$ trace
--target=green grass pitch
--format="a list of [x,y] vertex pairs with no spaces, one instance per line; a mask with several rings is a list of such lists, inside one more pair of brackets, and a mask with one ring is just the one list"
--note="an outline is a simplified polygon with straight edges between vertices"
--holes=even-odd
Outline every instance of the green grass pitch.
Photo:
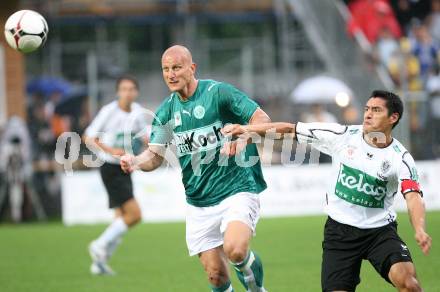
[[[68,292],[72,291],[79,292],[97,291],[101,292],[132,291],[152,291],[156,292],[175,291],[193,292],[210,290],[207,281],[197,257],[188,257],[185,242],[185,229],[183,223],[157,224],[143,224],[137,227],[126,235],[122,244],[110,262],[119,275],[112,277],[94,277],[89,274],[90,260],[86,248],[89,242],[101,232],[105,226],[85,226],[65,227],[58,223],[46,224],[0,225],[0,291],[7,292]],[[253,241],[252,247],[261,255],[265,270],[265,286],[271,292],[320,291],[320,278],[321,244],[325,216],[285,218],[261,219],[258,226],[258,235]],[[426,291],[440,291],[440,250],[437,245],[440,238],[440,212],[431,212],[427,214],[428,230],[433,239],[433,248],[429,256],[424,256],[417,246],[406,214],[400,214],[398,220],[400,234],[410,247],[419,277]],[[356,291],[395,291],[392,287],[381,279],[367,261],[363,263],[361,275],[361,283]],[[232,279],[236,291],[244,291],[233,274]]]

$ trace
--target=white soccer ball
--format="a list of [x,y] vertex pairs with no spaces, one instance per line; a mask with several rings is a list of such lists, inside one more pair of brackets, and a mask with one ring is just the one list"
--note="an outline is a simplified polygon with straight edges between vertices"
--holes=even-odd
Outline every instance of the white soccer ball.
[[34,51],[43,45],[47,39],[48,29],[47,23],[43,16],[36,12],[31,10],[20,10],[11,15],[6,22],[4,32],[7,43],[13,48],[21,52],[26,53]]

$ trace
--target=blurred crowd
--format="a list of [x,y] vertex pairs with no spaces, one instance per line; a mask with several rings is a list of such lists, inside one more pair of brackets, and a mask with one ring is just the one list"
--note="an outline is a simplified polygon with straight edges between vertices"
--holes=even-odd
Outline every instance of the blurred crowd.
[[413,155],[419,159],[429,159],[440,155],[440,137],[438,133],[440,128],[440,0],[352,0],[347,2],[351,17],[347,24],[348,33],[352,36],[362,33],[374,49],[372,56],[373,61],[387,70],[395,86],[395,90],[405,97],[407,106],[406,112],[410,118],[409,122]]
[[[30,81],[27,86],[28,99],[27,104],[27,119],[29,130],[33,143],[32,147],[33,157],[35,161],[39,162],[49,160],[53,160],[55,149],[56,140],[63,132],[76,132],[81,136],[90,119],[87,103],[86,90],[80,87],[76,87],[61,79],[46,77],[42,77]],[[46,165],[50,168],[50,163]],[[42,164],[41,168],[46,167]]]
[[[351,18],[346,27],[351,36],[362,32],[366,38],[375,48],[375,60],[387,68],[397,87],[411,91],[417,91],[429,89],[428,85],[431,78],[438,75],[440,31],[440,0],[421,1],[401,0],[396,1],[384,0],[356,0],[349,1],[348,6],[351,13]],[[400,70],[403,66],[405,70]]]
[[12,117],[6,124],[0,134],[0,149],[2,160],[0,164],[0,220],[10,218],[15,222],[27,221],[36,218],[41,219],[59,217],[61,213],[61,189],[60,180],[61,166],[56,163],[54,157],[57,139],[62,133],[72,131],[81,135],[90,120],[86,104],[87,98],[84,90],[73,86],[62,79],[43,77],[29,81],[26,87],[27,97],[27,109],[26,120],[16,116]]

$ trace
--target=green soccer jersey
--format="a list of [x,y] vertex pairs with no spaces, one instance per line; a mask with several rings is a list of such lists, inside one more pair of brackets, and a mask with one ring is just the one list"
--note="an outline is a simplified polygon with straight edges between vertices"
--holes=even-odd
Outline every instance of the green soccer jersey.
[[182,171],[182,178],[188,203],[195,206],[202,207],[216,205],[226,198],[240,192],[260,193],[266,186],[262,172],[256,145],[252,144],[247,145],[246,151],[237,156],[229,157],[220,154],[220,150],[225,138],[220,131],[224,125],[230,123],[247,124],[258,107],[258,105],[242,92],[228,84],[211,80],[199,80],[196,90],[193,95],[184,102],[177,93],[171,94],[161,105],[156,112],[150,140],[150,144],[162,145],[175,144]]

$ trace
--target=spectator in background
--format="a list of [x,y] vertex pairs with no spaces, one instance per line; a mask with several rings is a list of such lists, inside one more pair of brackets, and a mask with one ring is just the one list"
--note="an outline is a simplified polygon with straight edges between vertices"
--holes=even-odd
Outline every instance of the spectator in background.
[[394,53],[395,54],[399,49],[399,43],[394,37],[391,32],[387,27],[383,27],[380,32],[378,41],[376,46],[377,58],[379,59],[380,63],[387,67]]
[[415,20],[421,21],[429,14],[431,9],[431,5],[430,0],[389,0],[398,21],[405,35],[409,35],[411,28],[411,23]]
[[414,15],[411,5],[411,2],[408,0],[397,0],[393,6],[393,9],[396,15],[396,18],[404,33],[406,34],[409,32],[410,28],[411,20],[413,19]]
[[438,64],[439,56],[439,50],[437,46],[433,40],[426,25],[421,24],[415,26],[413,30],[414,33],[414,37],[412,41],[412,51],[413,55],[417,57],[420,65],[420,74],[423,84],[425,84],[428,78],[429,74],[434,68]]
[[411,49],[411,43],[407,38],[403,38],[400,42],[400,51],[395,52],[392,56],[388,64],[388,69],[392,79],[398,88],[405,90],[414,91],[418,91],[422,89],[422,84],[420,78],[420,65],[418,59],[412,54]]
[[58,114],[55,110],[57,106],[61,101],[63,96],[63,91],[55,90],[46,96],[47,100],[44,104],[44,112],[45,120],[49,122],[52,131],[55,137],[59,136],[65,132],[70,131],[71,127],[71,122],[69,117]]
[[62,97],[62,94],[64,94],[60,91],[54,91],[48,96],[48,100],[47,101],[45,104],[45,115],[48,120],[52,119],[52,118],[54,114],[56,105],[58,104]]
[[6,194],[9,198],[11,218],[15,223],[21,222],[23,218],[23,208],[25,200],[25,192],[29,185],[28,183],[32,175],[32,161],[31,142],[27,126],[24,120],[17,116],[12,116],[7,122],[4,133],[0,138],[0,167],[1,176],[6,180],[4,182],[7,187],[0,190],[0,212],[5,199]]
[[402,34],[400,26],[396,19],[393,11],[387,0],[357,0],[350,3],[348,6],[351,13],[351,18],[348,22],[348,31],[350,35],[354,36],[355,34],[363,32],[370,43],[375,44],[379,37],[380,31],[386,28],[390,31],[394,38],[400,38]]
[[28,117],[28,124],[31,140],[33,141],[32,145],[33,145],[34,160],[48,159],[52,159],[55,149],[55,145],[56,141],[52,131],[50,125],[45,116],[45,107],[43,103],[39,102],[33,104],[32,108],[29,108]]
[[440,43],[440,0],[432,0],[431,3],[431,12],[429,16],[428,17],[428,24],[430,33],[436,43]]

